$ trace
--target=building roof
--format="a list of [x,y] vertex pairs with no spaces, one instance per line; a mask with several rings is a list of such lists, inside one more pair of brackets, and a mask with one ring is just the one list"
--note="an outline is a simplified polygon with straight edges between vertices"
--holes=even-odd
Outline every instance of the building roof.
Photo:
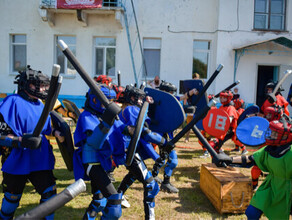
[[289,39],[285,37],[281,37],[277,38],[269,40],[257,42],[249,45],[243,46],[239,48],[235,48],[234,50],[238,50],[247,49],[251,47],[263,44],[266,44],[270,42],[275,43],[281,45],[290,49],[292,49],[292,40]]

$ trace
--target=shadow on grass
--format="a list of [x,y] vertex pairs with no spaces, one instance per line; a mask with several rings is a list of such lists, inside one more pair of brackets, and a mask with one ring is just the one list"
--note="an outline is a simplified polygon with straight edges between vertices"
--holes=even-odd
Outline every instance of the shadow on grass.
[[[55,211],[55,215],[54,219],[57,220],[59,219],[60,220],[68,219],[73,220],[78,220],[82,219],[83,215],[84,214],[86,209],[84,208],[75,208],[67,206],[63,206]],[[22,205],[18,210],[17,208],[16,213],[15,217],[19,216],[33,209],[39,205],[40,204],[31,204],[27,205]]]
[[199,181],[200,177],[200,167],[196,166],[194,167],[176,167],[174,171],[173,176],[178,182],[182,177],[187,178],[187,182],[189,180],[195,180]]

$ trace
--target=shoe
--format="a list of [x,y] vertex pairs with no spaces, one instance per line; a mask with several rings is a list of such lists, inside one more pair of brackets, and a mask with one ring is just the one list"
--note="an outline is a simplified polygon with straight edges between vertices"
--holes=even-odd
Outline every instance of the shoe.
[[115,178],[114,177],[114,173],[112,172],[107,172],[107,174],[109,178],[112,183],[116,182]]
[[244,149],[241,154],[241,155],[245,155],[249,153],[248,152],[246,149]]
[[230,151],[232,152],[240,152],[240,149],[239,148],[235,148]]
[[210,155],[208,151],[205,151],[202,156],[199,157],[201,158],[205,158],[210,157]]
[[164,191],[168,192],[169,193],[177,193],[180,191],[170,183],[165,183],[167,184],[163,183],[161,185],[161,190]]
[[159,184],[163,183],[162,182],[162,179],[161,179],[157,176],[153,178],[155,179],[154,180]]
[[123,194],[122,198],[121,205],[123,208],[129,208],[131,206],[129,202],[127,200]]

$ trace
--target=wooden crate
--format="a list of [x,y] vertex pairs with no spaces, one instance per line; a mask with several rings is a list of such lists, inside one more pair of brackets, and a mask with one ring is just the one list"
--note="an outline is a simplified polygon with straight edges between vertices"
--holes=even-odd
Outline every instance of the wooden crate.
[[200,188],[208,198],[216,209],[220,214],[225,213],[244,213],[250,201],[253,194],[252,183],[251,178],[241,173],[238,169],[230,167],[226,168],[220,168],[213,164],[209,163],[207,164],[202,164],[200,174]]

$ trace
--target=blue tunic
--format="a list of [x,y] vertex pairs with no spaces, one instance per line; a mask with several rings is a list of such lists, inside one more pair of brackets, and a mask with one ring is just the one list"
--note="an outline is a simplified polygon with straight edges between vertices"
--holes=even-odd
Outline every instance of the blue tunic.
[[[49,116],[41,133],[43,134],[41,148],[32,150],[27,148],[13,148],[10,154],[4,163],[2,167],[2,171],[11,174],[19,175],[23,175],[28,174],[35,171],[46,170],[50,170],[54,169],[55,159],[52,150],[52,148],[49,143],[45,136],[51,134],[51,129],[50,118]],[[35,127],[41,115],[44,106],[39,100],[36,102],[27,101],[17,94],[13,94],[5,98],[0,106],[0,113],[3,116],[4,120],[12,130],[15,136],[21,136],[25,133],[33,133]]]
[[[100,163],[104,170],[109,171],[112,167],[111,155],[116,165],[120,165],[125,163],[125,157],[126,159],[125,151],[125,147],[122,132],[125,126],[120,120],[116,120],[111,128],[108,133],[106,140],[103,145],[99,150],[96,150],[97,157],[98,159],[97,163]],[[93,114],[86,110],[84,110],[78,119],[74,136],[74,140],[75,146],[80,148],[74,153],[74,171],[75,179],[81,178],[85,178],[83,171],[84,171],[80,162],[82,161],[81,154],[82,148],[86,142],[87,136],[86,131],[93,131],[100,123],[100,122],[97,116]]]

